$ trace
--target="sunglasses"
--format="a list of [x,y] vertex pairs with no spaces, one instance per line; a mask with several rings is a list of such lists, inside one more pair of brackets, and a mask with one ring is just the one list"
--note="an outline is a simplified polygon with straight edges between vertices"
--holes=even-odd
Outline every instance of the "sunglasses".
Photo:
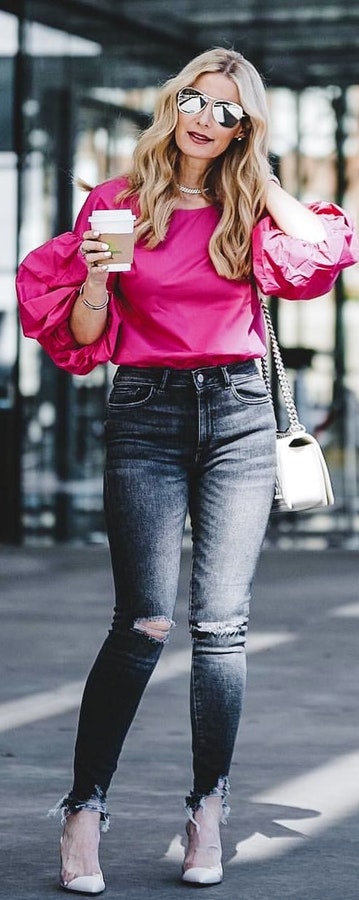
[[225,100],[219,100],[208,95],[192,87],[187,87],[180,90],[177,96],[177,104],[179,111],[185,114],[200,114],[210,101],[212,104],[212,113],[213,117],[217,123],[225,128],[232,128],[236,126],[245,114],[242,107],[238,104],[234,102]]

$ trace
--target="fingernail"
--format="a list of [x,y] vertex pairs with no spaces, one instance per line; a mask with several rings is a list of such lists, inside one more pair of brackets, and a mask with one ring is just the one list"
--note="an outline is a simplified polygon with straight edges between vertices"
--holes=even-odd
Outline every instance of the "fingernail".
[[101,244],[101,249],[106,251],[107,250],[109,249],[109,245],[108,243],[105,243]]
[[106,251],[104,255],[107,257],[112,257],[112,255],[111,251]]
[[98,231],[93,231],[92,233],[93,237],[95,237],[96,238],[100,236],[100,232]]
[[98,266],[98,268],[102,271],[108,271],[108,266],[100,265],[102,266]]

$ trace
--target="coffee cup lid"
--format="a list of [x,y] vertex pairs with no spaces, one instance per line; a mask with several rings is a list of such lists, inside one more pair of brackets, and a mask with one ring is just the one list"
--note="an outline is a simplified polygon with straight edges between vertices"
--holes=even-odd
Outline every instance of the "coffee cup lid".
[[91,216],[89,216],[89,221],[96,220],[98,217],[102,220],[116,220],[127,219],[131,218],[135,221],[136,217],[132,212],[132,209],[124,209],[104,210],[96,209],[98,210],[93,210]]

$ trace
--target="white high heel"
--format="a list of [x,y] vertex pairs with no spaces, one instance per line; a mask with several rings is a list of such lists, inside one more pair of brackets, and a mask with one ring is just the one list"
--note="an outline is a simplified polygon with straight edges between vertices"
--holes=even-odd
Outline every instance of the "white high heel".
[[[105,889],[105,883],[101,869],[99,871],[88,875],[78,875],[68,881],[64,880],[60,871],[60,887],[65,890],[83,894],[96,895],[102,893]],[[62,849],[64,838],[63,834],[60,839],[60,856],[62,857]],[[81,812],[76,814],[80,816]],[[64,825],[67,826],[67,820]],[[62,865],[62,859],[61,860],[61,867]],[[93,814],[91,811],[91,817]]]
[[[221,799],[216,796],[210,796],[205,799],[205,806],[195,811],[192,819],[187,823],[186,830],[188,838],[188,845],[182,870],[182,881],[189,884],[206,885],[219,884],[223,878],[223,869],[221,863],[221,846],[219,832],[219,825],[221,813]],[[203,829],[202,847],[200,834]],[[213,861],[215,865],[205,865]],[[194,864],[188,865],[186,861]]]
[[184,871],[182,875],[182,881],[188,883],[203,885],[211,885],[221,883],[223,879],[223,869],[221,864],[214,867],[193,867]]
[[80,876],[76,877],[69,882],[64,882],[60,881],[60,887],[65,890],[82,893],[83,894],[89,894],[93,895],[102,893],[105,889],[105,883],[101,872],[96,874]]

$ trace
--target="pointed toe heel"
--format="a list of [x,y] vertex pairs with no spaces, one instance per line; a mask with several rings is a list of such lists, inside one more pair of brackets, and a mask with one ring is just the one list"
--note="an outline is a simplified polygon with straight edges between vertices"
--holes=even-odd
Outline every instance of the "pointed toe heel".
[[65,890],[87,895],[94,895],[102,893],[105,889],[105,884],[102,873],[97,874],[77,877],[68,882],[60,882],[60,886]]
[[195,867],[189,868],[182,873],[182,881],[186,883],[200,885],[211,885],[220,883],[223,879],[223,871],[222,866],[220,863],[218,866],[212,867]]
[[221,862],[222,851],[219,828],[222,814],[222,798],[216,794],[204,797],[201,805],[191,813],[191,817],[186,825],[186,830],[188,842],[182,869],[182,882],[193,885],[202,886],[219,884],[223,879],[223,870]]

